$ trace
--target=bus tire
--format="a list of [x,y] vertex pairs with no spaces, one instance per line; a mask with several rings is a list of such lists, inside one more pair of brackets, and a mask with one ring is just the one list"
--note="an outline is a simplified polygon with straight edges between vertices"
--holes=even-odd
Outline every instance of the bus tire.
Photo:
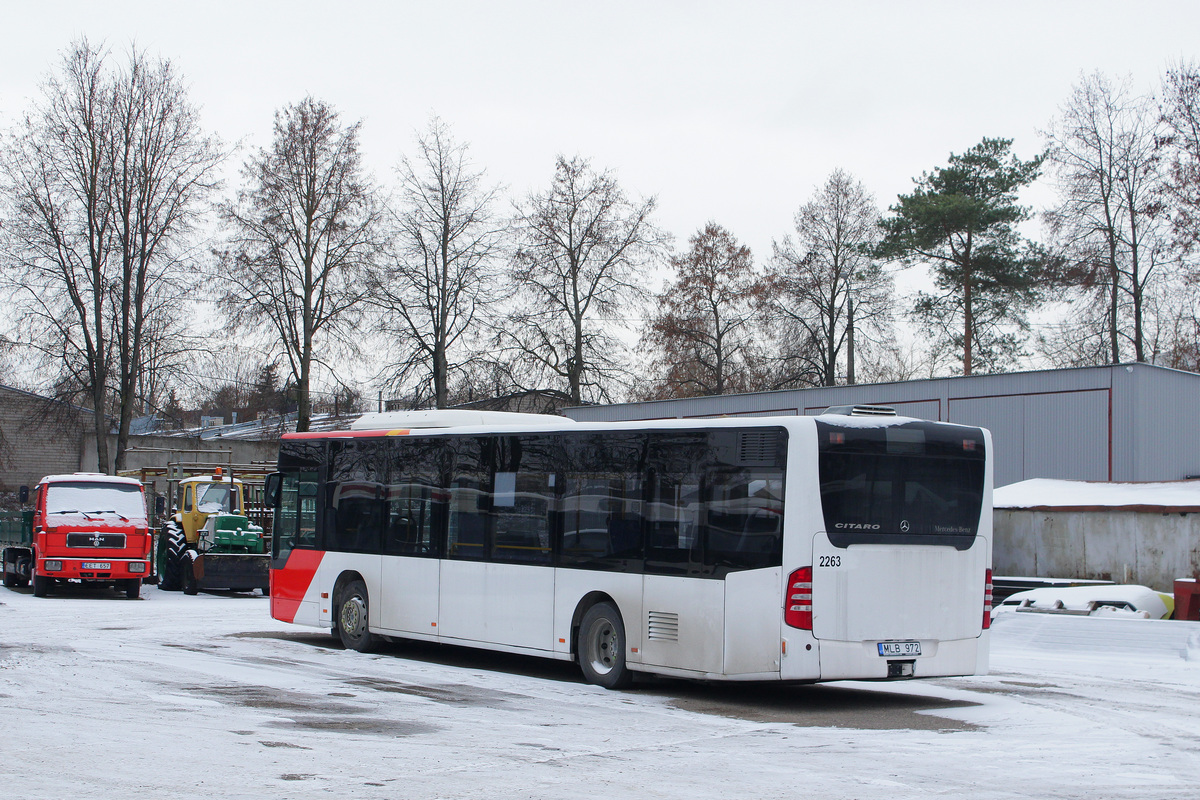
[[626,667],[626,640],[622,617],[614,606],[606,602],[601,602],[589,608],[582,618],[578,636],[577,657],[586,682],[610,689],[626,688],[632,684],[632,672]]
[[32,578],[33,588],[33,595],[36,597],[47,597],[52,579],[47,576],[39,575],[35,573]]
[[142,582],[140,578],[133,578],[124,580],[124,587],[126,598],[131,600],[140,598],[140,591]]
[[370,652],[375,646],[378,639],[369,631],[368,618],[368,594],[364,582],[356,579],[345,585],[339,593],[336,608],[337,615],[336,624],[339,637],[346,648],[362,652]]

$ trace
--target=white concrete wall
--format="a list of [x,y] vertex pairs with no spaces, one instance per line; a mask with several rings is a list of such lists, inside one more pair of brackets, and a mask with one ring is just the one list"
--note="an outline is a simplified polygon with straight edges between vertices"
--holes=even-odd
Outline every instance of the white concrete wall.
[[1114,580],[1118,582],[1146,585],[1157,590],[1171,592],[1175,578],[1197,577],[1200,572],[1200,513],[1172,514],[1125,511],[1035,511],[1019,509],[997,509],[994,513],[993,572],[999,576],[1017,576]]

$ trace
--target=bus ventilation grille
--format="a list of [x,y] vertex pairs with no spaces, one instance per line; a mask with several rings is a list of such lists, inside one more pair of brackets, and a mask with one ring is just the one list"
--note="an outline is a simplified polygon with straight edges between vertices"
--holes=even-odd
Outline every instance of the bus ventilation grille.
[[666,641],[678,641],[679,627],[679,618],[677,613],[667,612],[649,611],[648,616],[648,639]]
[[774,431],[748,431],[739,434],[738,447],[738,464],[746,466],[776,466],[778,450],[778,433]]

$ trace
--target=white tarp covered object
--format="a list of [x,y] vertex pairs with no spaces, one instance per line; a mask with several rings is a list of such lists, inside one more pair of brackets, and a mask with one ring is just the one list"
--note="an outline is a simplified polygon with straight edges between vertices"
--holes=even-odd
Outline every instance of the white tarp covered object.
[[1084,586],[1055,586],[1028,590],[1011,595],[993,609],[993,618],[1002,613],[1020,611],[1105,616],[1125,616],[1149,619],[1166,619],[1173,609],[1173,599],[1144,586],[1100,584]]

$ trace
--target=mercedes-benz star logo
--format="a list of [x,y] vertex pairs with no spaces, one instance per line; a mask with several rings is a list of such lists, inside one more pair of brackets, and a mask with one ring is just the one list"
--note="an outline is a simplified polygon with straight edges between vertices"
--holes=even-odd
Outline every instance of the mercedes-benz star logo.
[[900,528],[902,532],[908,532],[910,528],[909,522],[906,520],[902,520],[901,525],[900,523]]

